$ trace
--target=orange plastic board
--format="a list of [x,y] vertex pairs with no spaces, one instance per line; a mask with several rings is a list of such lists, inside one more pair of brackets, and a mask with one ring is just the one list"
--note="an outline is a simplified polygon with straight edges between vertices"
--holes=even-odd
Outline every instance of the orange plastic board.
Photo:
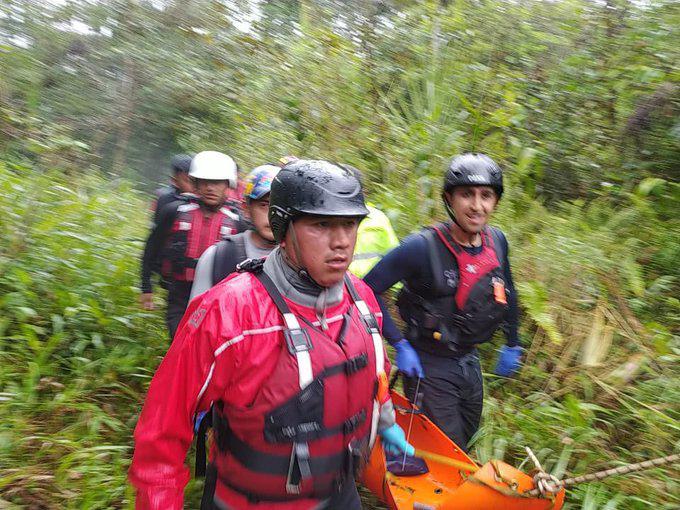
[[[435,460],[426,460],[430,473],[415,476],[401,477],[386,472],[386,463],[382,446],[378,440],[371,454],[369,462],[363,474],[362,483],[393,510],[559,510],[562,506],[564,498],[563,490],[553,499],[521,497],[521,493],[534,487],[532,477],[502,462],[495,461],[496,470],[491,463],[484,464],[474,475],[468,475]],[[469,464],[476,464],[431,422],[423,414],[414,414],[409,441],[415,448],[451,458]],[[392,399],[397,411],[397,422],[404,430],[408,430],[411,405],[405,397],[393,391]]]

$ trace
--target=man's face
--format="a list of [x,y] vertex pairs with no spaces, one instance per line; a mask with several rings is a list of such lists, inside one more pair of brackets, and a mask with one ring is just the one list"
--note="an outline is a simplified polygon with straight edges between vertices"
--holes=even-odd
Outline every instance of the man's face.
[[[352,260],[359,223],[359,219],[355,217],[341,217],[303,216],[290,225],[281,245],[294,263],[306,269],[311,277],[320,285],[324,287],[329,287],[341,282]],[[294,234],[299,250],[294,250],[293,239]]]
[[182,172],[178,172],[173,176],[174,183],[177,187],[181,193],[194,193],[194,187],[192,182],[190,178],[187,173]]
[[225,197],[225,192],[228,187],[228,181],[224,180],[214,180],[194,179],[196,192],[202,200],[204,204],[210,207],[215,207],[224,203]]
[[274,237],[269,222],[268,216],[269,204],[269,194],[260,199],[256,200],[249,200],[247,208],[252,223],[257,233],[263,238],[273,243]]
[[494,189],[488,186],[459,186],[450,191],[445,194],[448,202],[454,212],[455,217],[459,225],[466,231],[472,233],[477,233],[481,232],[487,223],[497,204],[498,198]]

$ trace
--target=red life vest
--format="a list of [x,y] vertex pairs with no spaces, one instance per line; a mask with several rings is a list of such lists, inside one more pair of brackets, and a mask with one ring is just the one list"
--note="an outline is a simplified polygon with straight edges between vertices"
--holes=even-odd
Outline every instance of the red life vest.
[[195,268],[198,260],[207,248],[231,235],[237,233],[238,227],[238,216],[226,207],[222,207],[209,217],[205,216],[203,211],[197,202],[192,202],[179,205],[176,217],[171,229],[169,240],[170,246],[169,250],[171,254],[169,258],[172,265],[172,278],[179,281],[193,281]]
[[436,226],[434,229],[440,239],[455,258],[457,262],[459,279],[455,295],[456,304],[459,310],[464,310],[470,294],[473,289],[481,280],[495,269],[500,268],[500,264],[494,248],[493,241],[487,229],[483,231],[481,236],[482,244],[482,251],[474,256],[460,247],[450,235],[448,231],[440,226]]
[[217,472],[215,497],[230,503],[234,492],[252,502],[265,502],[328,498],[351,470],[353,454],[367,455],[376,434],[379,404],[376,399],[379,378],[384,378],[384,360],[383,347],[376,319],[347,276],[345,283],[354,303],[344,316],[338,339],[333,339],[306,321],[302,322],[293,314],[273,283],[264,272],[255,271],[257,278],[267,291],[284,318],[283,336],[285,340],[274,370],[259,390],[255,399],[246,407],[231,406],[218,402],[213,407],[213,423],[216,447],[212,460]]
[[406,337],[419,349],[438,355],[457,357],[466,353],[476,345],[490,340],[504,318],[507,308],[505,275],[503,266],[504,254],[499,253],[500,248],[494,240],[494,231],[488,226],[481,233],[482,247],[479,253],[471,254],[460,246],[449,234],[450,224],[441,224],[425,230],[421,235],[426,239],[430,256],[429,260],[432,272],[425,281],[407,282],[400,294],[397,302],[401,315],[408,327]]

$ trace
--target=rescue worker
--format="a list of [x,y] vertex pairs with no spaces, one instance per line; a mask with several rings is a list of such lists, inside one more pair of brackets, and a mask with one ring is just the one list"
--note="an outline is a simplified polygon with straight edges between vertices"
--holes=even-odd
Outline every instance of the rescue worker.
[[367,213],[359,180],[349,168],[324,161],[300,160],[285,166],[276,176],[271,189],[269,219],[274,237],[280,244],[266,259],[247,263],[244,272],[234,274],[191,302],[171,347],[154,376],[135,433],[135,449],[129,476],[137,491],[136,509],[181,510],[189,472],[183,463],[193,435],[193,419],[212,406],[213,440],[202,508],[243,510],[258,509],[289,510],[334,509],[353,510],[361,507],[354,480],[354,469],[366,455],[377,432],[387,450],[414,454],[401,428],[395,423],[386,377],[389,366],[379,332],[381,317],[375,297],[365,284],[346,272],[352,257],[358,224]]
[[166,322],[172,339],[188,303],[196,264],[199,257],[208,247],[230,235],[237,233],[240,223],[238,215],[224,205],[225,189],[236,187],[236,165],[233,159],[227,155],[213,151],[205,151],[196,155],[192,160],[189,173],[196,190],[196,198],[188,202],[180,200],[168,204],[160,211],[159,220],[148,238],[142,260],[141,269],[141,292],[140,302],[143,309],[153,309],[153,291],[151,282],[152,262],[161,257],[160,253],[165,250],[162,258],[170,260],[171,272],[169,279],[168,298]]
[[377,263],[384,255],[400,243],[393,229],[389,218],[381,211],[372,204],[367,204],[369,214],[360,224],[357,236],[357,242],[352,263],[349,270],[358,277],[363,278]]
[[401,280],[404,284],[396,302],[406,326],[404,334],[399,331],[381,301],[384,316],[384,335],[396,350],[396,363],[400,371],[407,376],[406,388],[410,398],[417,398],[416,391],[423,396],[422,408],[429,418],[464,450],[478,428],[482,411],[483,395],[482,375],[476,346],[491,339],[495,331],[504,323],[507,344],[501,348],[497,373],[509,377],[519,368],[521,349],[518,334],[517,300],[508,259],[508,243],[502,231],[487,224],[503,193],[502,169],[490,158],[482,154],[463,154],[453,158],[445,175],[442,198],[451,221],[435,225],[405,239],[403,243],[385,256],[364,279],[378,296]]
[[[172,157],[171,164],[172,173],[170,185],[160,188],[155,191],[155,198],[152,205],[152,211],[153,219],[151,227],[153,229],[157,223],[160,211],[166,205],[172,202],[179,200],[187,201],[193,197],[193,185],[188,174],[191,162],[191,156],[184,154],[178,154]],[[159,250],[159,257],[153,264],[152,272],[157,273],[160,277],[159,285],[166,290],[168,287],[168,280],[171,270],[170,261],[162,258],[163,254],[166,250]]]
[[170,185],[158,189],[154,192],[156,197],[152,205],[153,219],[153,225],[157,224],[160,211],[164,206],[175,201],[185,199],[185,194],[193,192],[193,184],[188,174],[192,157],[186,154],[178,154],[172,157],[171,164],[172,173]]
[[273,179],[280,170],[279,166],[267,164],[259,166],[252,170],[245,180],[244,192],[245,210],[250,226],[248,230],[234,235],[208,248],[201,256],[197,264],[190,299],[201,294],[235,271],[237,264],[247,259],[257,259],[266,257],[276,245],[268,218],[270,189]]

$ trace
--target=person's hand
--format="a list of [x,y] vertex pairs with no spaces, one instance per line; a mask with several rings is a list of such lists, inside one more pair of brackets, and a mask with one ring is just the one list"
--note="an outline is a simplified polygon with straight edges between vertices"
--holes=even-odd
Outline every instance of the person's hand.
[[495,370],[496,375],[507,377],[513,376],[518,370],[521,364],[520,360],[523,350],[521,346],[515,346],[511,347],[504,344],[501,348]]
[[395,423],[380,432],[379,433],[381,437],[383,447],[386,452],[394,455],[402,453],[406,453],[407,455],[412,456],[415,454],[415,448],[406,441],[405,433],[401,427]]
[[396,363],[399,370],[401,372],[408,377],[424,377],[424,372],[418,355],[411,345],[405,338],[393,345],[396,351]]
[[140,305],[143,310],[154,310],[153,295],[154,294],[150,292],[148,293],[142,293],[140,296]]

